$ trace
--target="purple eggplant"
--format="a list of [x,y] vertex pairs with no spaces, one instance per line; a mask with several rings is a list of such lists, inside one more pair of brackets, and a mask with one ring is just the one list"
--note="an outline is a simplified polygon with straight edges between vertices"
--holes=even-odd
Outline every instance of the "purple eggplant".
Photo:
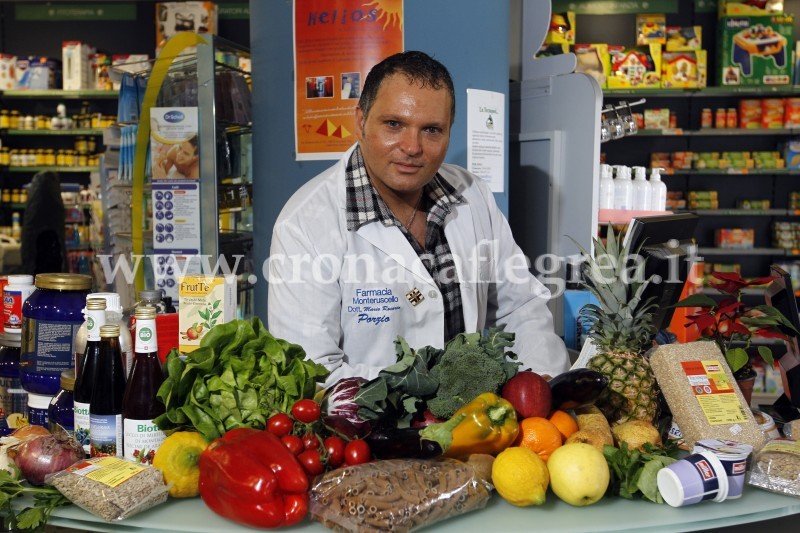
[[608,379],[599,372],[585,368],[579,368],[562,373],[551,379],[549,383],[551,390],[551,404],[553,409],[568,410],[593,404],[608,385]]

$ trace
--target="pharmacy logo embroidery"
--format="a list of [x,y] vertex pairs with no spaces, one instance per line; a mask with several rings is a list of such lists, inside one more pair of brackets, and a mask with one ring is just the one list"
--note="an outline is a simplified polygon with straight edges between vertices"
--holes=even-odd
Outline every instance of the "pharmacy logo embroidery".
[[425,299],[421,292],[418,288],[413,288],[412,290],[406,293],[406,297],[409,302],[415,307]]

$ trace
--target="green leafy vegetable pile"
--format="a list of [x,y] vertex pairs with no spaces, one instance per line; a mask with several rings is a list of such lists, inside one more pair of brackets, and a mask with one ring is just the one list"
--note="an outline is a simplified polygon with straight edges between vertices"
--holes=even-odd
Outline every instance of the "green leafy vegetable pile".
[[612,481],[609,485],[608,494],[620,496],[632,500],[639,492],[643,498],[655,503],[663,503],[664,501],[658,490],[656,478],[659,470],[675,462],[679,449],[668,440],[664,447],[656,446],[645,442],[644,452],[635,449],[630,450],[624,441],[619,449],[605,444],[603,452],[612,474]]
[[277,412],[287,412],[297,399],[314,397],[317,382],[322,382],[329,373],[323,366],[306,359],[304,350],[300,346],[274,337],[268,332],[258,317],[248,320],[236,320],[215,326],[205,334],[199,348],[182,358],[177,350],[172,350],[167,356],[165,381],[156,395],[166,407],[166,412],[154,421],[164,431],[195,429],[209,442],[234,428],[243,427],[264,428],[268,417]]
[[[56,489],[50,486],[38,487],[33,487],[17,479],[6,470],[0,469],[0,512],[3,516],[5,531],[34,530],[42,530],[53,510],[57,507],[71,504],[71,502]],[[12,505],[12,499],[26,495],[33,496],[34,503],[32,507],[26,507],[17,513]]]
[[516,354],[505,349],[513,345],[515,335],[500,328],[491,328],[485,333],[458,334],[442,350],[428,346],[415,350],[411,349],[406,341],[401,336],[395,341],[398,362],[381,370],[376,378],[363,385],[353,399],[359,407],[358,416],[369,421],[385,420],[407,422],[410,416],[426,405],[437,418],[449,419],[455,412],[480,394],[486,392],[498,393],[503,384],[517,373],[519,365]]

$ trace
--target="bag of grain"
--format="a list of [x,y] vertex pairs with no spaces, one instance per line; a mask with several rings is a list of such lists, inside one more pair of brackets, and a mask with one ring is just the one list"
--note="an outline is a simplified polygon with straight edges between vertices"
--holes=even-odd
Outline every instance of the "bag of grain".
[[736,383],[732,373],[716,343],[709,341],[701,341],[691,343],[662,345],[651,352],[650,361],[655,376],[673,415],[673,420],[680,428],[687,445],[691,448],[697,440],[712,439],[740,442],[751,445],[756,451],[763,446],[765,438]]

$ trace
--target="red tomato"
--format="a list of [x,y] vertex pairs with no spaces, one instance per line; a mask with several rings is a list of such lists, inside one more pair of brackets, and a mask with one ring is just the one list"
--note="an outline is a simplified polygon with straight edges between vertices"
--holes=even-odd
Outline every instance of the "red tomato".
[[308,475],[317,475],[322,473],[325,467],[321,460],[320,452],[316,450],[305,450],[296,457]]
[[369,445],[364,441],[360,439],[349,441],[346,446],[344,452],[345,465],[351,466],[365,463],[369,461],[371,456]]
[[346,445],[345,441],[340,437],[336,436],[332,436],[325,439],[323,443],[328,455],[328,464],[333,467],[339,467],[344,461],[344,456]]
[[296,456],[304,450],[303,443],[302,439],[294,435],[287,435],[281,438],[281,440],[286,447]]
[[294,404],[291,409],[291,413],[295,420],[305,423],[312,423],[319,420],[321,412],[319,404],[311,399],[301,399]]
[[321,450],[322,446],[321,438],[313,432],[308,432],[303,435],[302,439],[303,445],[304,450]]
[[286,413],[277,413],[269,418],[267,424],[267,430],[274,435],[280,438],[290,434],[293,430],[294,422]]

